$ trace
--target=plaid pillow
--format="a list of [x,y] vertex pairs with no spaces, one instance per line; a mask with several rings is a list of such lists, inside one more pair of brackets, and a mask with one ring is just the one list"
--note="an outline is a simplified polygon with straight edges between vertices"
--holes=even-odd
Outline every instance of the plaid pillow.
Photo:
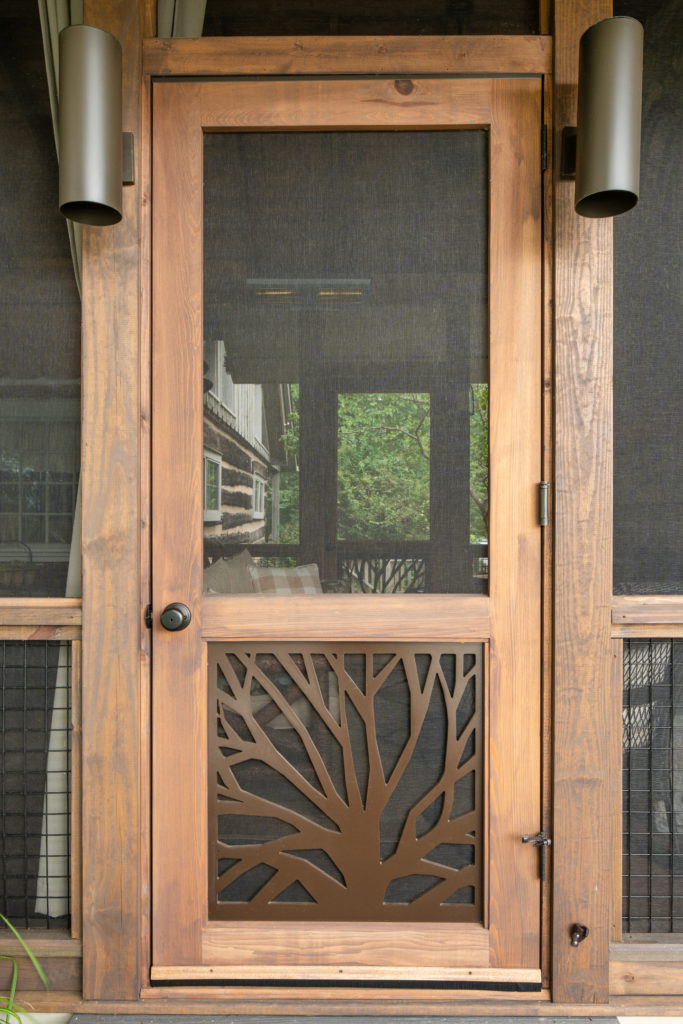
[[317,563],[286,568],[273,568],[254,566],[249,567],[253,588],[256,593],[298,594],[321,594],[322,590]]
[[236,556],[219,558],[204,570],[204,586],[205,592],[227,594],[253,592],[253,586],[249,572],[252,560],[246,548]]

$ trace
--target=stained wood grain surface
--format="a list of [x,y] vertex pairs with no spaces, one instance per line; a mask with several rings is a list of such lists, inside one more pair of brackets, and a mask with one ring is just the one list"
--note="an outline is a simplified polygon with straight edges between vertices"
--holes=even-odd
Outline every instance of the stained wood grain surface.
[[[405,981],[407,967],[387,966],[370,968],[342,966],[311,966],[303,964],[284,967],[223,967],[216,965],[207,965],[195,967],[184,966],[163,968],[152,968],[152,980],[182,979],[190,982],[194,980],[222,980],[229,983],[232,979],[245,981],[253,978],[257,980],[278,979],[284,977],[293,980],[320,981]],[[522,969],[460,968],[443,966],[437,967],[410,966],[409,970],[410,978],[416,982],[433,982],[437,984],[462,982],[540,985],[541,977],[540,970]]]
[[613,624],[611,634],[613,638],[632,639],[652,639],[659,638],[666,639],[683,637],[683,624],[678,623],[661,625],[662,624],[640,624],[623,623],[619,624]]
[[540,952],[540,877],[537,856],[520,839],[539,830],[541,818],[541,667],[541,541],[537,503],[541,445],[541,204],[540,161],[541,95],[540,81],[495,82],[491,133],[490,252],[490,605],[491,627],[490,660],[489,896],[492,967],[538,967]]
[[[380,971],[390,968],[396,978],[406,971],[406,966],[397,967],[397,963],[410,964],[410,971],[427,971],[438,972],[452,967],[485,968],[489,962],[489,933],[482,926],[464,925],[457,928],[437,923],[426,925],[396,924],[340,923],[335,925],[293,922],[287,925],[271,924],[268,928],[268,945],[264,950],[262,925],[233,922],[229,929],[213,925],[204,929],[202,941],[204,962],[208,965],[227,965],[234,976],[246,969],[257,972],[263,970],[294,976],[290,972],[299,967],[313,973],[298,974],[299,977],[333,977],[340,971],[355,971],[358,978],[363,970]],[[319,973],[326,968],[327,974]]]
[[59,598],[51,599],[29,598],[20,599],[14,598],[0,598],[0,625],[15,626],[33,625],[37,627],[50,626],[80,626],[82,618],[81,605],[81,599]]
[[[82,986],[82,961],[80,957],[52,957],[41,959],[41,965],[51,988],[61,992],[80,993]],[[34,968],[28,957],[18,955],[14,958],[18,967],[17,982],[18,1003],[24,1008],[23,989],[33,990],[41,983]],[[4,992],[9,991],[13,970],[12,960],[0,962],[0,989]]]
[[[152,496],[154,512],[152,562],[156,616],[152,634],[155,669],[153,736],[153,959],[157,962],[196,963],[201,957],[200,931],[205,913],[206,845],[206,709],[201,695],[203,682],[199,608],[202,583],[202,261],[187,256],[201,250],[202,184],[202,141],[198,110],[199,86],[189,85],[180,90],[155,90],[153,116],[158,127],[153,143],[154,189],[153,226],[153,322],[155,326],[152,367],[155,415],[152,454],[154,470]],[[173,600],[185,600],[195,613],[189,628],[179,633],[166,632],[159,624],[159,612]],[[183,216],[175,215],[180,200]]]
[[180,39],[147,39],[144,45],[144,73],[152,75],[216,75],[376,74],[545,74],[551,70],[552,40],[547,36],[500,36],[366,37],[293,37],[277,38],[259,37]]
[[80,625],[69,626],[51,625],[46,626],[28,625],[19,626],[15,625],[0,625],[0,639],[5,640],[37,641],[54,640],[75,640],[81,637],[81,629]]
[[630,961],[611,961],[609,969],[610,991],[612,995],[627,995],[664,994],[683,996],[683,957],[680,953],[677,960],[650,960],[638,962]]
[[362,595],[341,595],[327,594],[321,598],[314,595],[273,595],[208,596],[203,599],[202,639],[330,640],[353,638],[368,640],[422,640],[428,637],[435,640],[487,639],[490,634],[489,598],[477,595],[461,595],[445,599],[440,595],[414,595],[406,594]]
[[[83,721],[83,994],[88,998],[134,999],[139,995],[139,838],[141,829],[139,795],[139,642],[141,625],[139,579],[139,194],[135,186],[123,189],[123,220],[108,229],[83,228],[83,347]],[[137,135],[139,122],[142,0],[85,0],[84,21],[110,32],[121,42],[123,55],[123,128]]]
[[612,624],[662,625],[672,624],[679,625],[683,624],[683,596],[675,595],[652,596],[648,595],[641,596],[624,596],[614,597],[612,603]]
[[680,940],[682,936],[663,933],[658,934],[654,933],[648,936],[649,941],[635,942],[617,942],[610,944],[610,959],[615,962],[669,962],[679,964],[683,972],[683,944]]
[[[610,618],[611,604],[612,444],[611,440],[612,222],[581,219],[573,209],[573,183],[562,181],[555,167],[555,469],[555,689],[553,871],[553,997],[560,1002],[606,1003],[609,994],[608,952],[611,887],[610,801],[612,706],[610,698],[612,671]],[[579,37],[594,22],[611,14],[611,4],[603,0],[579,0],[555,5],[554,99],[556,156],[563,126],[575,125]],[[587,925],[590,936],[576,948],[570,945],[569,932],[574,921]]]
[[492,84],[490,80],[470,79],[446,80],[411,78],[413,88],[407,95],[397,89],[395,80],[380,78],[366,79],[308,81],[297,79],[279,81],[234,81],[228,90],[219,83],[206,83],[201,89],[201,123],[206,128],[222,128],[239,130],[260,129],[264,130],[310,128],[373,130],[383,127],[433,129],[464,126],[488,126],[491,120]]
[[[316,988],[304,994],[300,989],[289,989],[284,995],[280,989],[249,987],[212,988],[211,998],[207,998],[205,989],[188,987],[179,997],[177,990],[160,984],[153,987],[144,986],[137,1001],[94,1001],[85,1003],[75,993],[34,991],[22,992],[22,1006],[33,1012],[48,1010],[88,1015],[77,1017],[73,1024],[115,1024],[121,1016],[136,1017],[145,1024],[152,1014],[161,1014],[169,1024],[183,1024],[175,1014],[191,1021],[194,1014],[213,1024],[214,1015],[249,1015],[249,1021],[258,1024],[272,1021],[273,1015],[301,1017],[302,1013],[308,1016],[388,1016],[415,1021],[427,1015],[437,1024],[452,1020],[454,1014],[471,1024],[507,1015],[514,1017],[516,1024],[530,1024],[534,1020],[552,1018],[560,1022],[565,1018],[583,1021],[614,1019],[616,1015],[680,1017],[680,999],[676,996],[614,996],[609,1003],[592,1008],[588,1018],[584,1004],[555,1004],[550,1001],[547,990],[537,995],[526,993],[461,991],[426,992],[424,988],[402,991],[400,1000],[392,993],[377,992],[370,995],[367,988],[348,988],[341,997],[338,990]],[[96,1014],[101,1016],[96,1022],[92,1016]]]
[[[543,286],[542,320],[543,324],[542,389],[542,479],[550,484],[554,479],[554,452],[553,435],[554,394],[553,377],[554,355],[553,257],[553,146],[546,144],[546,170],[543,176]],[[554,491],[551,484],[548,491],[549,503],[549,524],[542,531],[542,555],[543,575],[542,594],[543,612],[542,635],[543,664],[542,669],[542,718],[543,724],[542,755],[543,759],[542,778],[543,807],[542,830],[550,834],[552,818],[552,737],[553,681],[553,590],[552,586],[554,547]],[[552,918],[551,880],[552,876],[552,851],[549,850],[547,879],[542,888],[542,966],[544,987],[550,984],[550,973]],[[552,140],[553,106],[552,75],[544,76],[543,97],[543,112],[546,140]],[[551,0],[543,0],[540,10],[541,30],[550,24]]]

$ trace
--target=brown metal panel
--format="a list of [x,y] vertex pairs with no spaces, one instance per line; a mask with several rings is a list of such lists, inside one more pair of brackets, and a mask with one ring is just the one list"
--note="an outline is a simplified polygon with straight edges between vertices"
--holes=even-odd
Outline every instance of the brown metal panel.
[[[556,482],[555,487],[555,678],[553,890],[553,999],[590,1004],[608,1001],[608,947],[611,898],[610,755],[612,656],[610,634],[610,612],[612,596],[612,447],[611,438],[612,224],[581,219],[574,213],[572,184],[561,180],[555,171]],[[564,126],[575,125],[579,37],[592,23],[612,13],[608,0],[580,0],[574,3],[555,3],[554,130],[558,142]],[[575,948],[570,942],[570,929],[575,922],[589,927],[588,937]]]
[[214,643],[209,646],[209,841],[210,877],[209,918],[214,920],[431,921],[478,921],[482,918],[483,746],[483,702],[484,644],[462,644],[457,646],[320,644],[227,645]]

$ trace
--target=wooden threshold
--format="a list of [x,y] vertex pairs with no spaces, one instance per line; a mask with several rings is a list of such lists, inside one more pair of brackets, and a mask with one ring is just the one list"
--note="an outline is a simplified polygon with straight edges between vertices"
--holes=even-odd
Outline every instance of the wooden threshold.
[[152,981],[210,981],[213,985],[217,980],[228,983],[252,980],[281,980],[285,974],[287,980],[330,982],[347,980],[372,982],[403,981],[446,983],[466,982],[471,984],[484,983],[507,985],[541,985],[541,971],[533,969],[423,967],[407,966],[394,967],[386,966],[376,967],[292,965],[285,968],[270,966],[263,967],[206,965],[195,966],[179,965],[167,967],[152,967],[151,974]]
[[355,74],[389,75],[450,74],[538,75],[550,73],[552,65],[552,37],[543,35],[509,36],[341,36],[245,37],[182,39],[146,39],[143,45],[143,73],[154,76],[175,76],[298,75],[305,74],[328,75]]
[[74,992],[54,991],[23,991],[19,997],[24,1010],[35,1012],[58,1012],[138,1016],[142,1014],[205,1014],[244,1014],[313,1016],[317,1014],[328,1016],[334,1014],[401,1017],[451,1015],[481,1017],[489,1013],[496,1016],[544,1018],[566,1017],[600,1019],[619,1015],[640,1016],[681,1017],[681,997],[658,996],[646,997],[614,997],[606,1004],[567,1004],[551,1002],[547,989],[530,999],[528,992],[520,995],[465,992],[447,992],[437,999],[423,990],[417,993],[383,992],[378,998],[368,999],[367,990],[348,990],[343,998],[328,989],[303,992],[299,989],[285,994],[281,989],[275,994],[272,989],[244,989],[218,990],[208,997],[206,990],[184,990],[143,987],[140,1000],[120,1001],[84,1000]]

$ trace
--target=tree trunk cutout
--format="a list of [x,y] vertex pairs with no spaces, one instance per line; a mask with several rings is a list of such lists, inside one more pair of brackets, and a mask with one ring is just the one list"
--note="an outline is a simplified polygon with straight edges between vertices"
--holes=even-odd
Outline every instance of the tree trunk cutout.
[[211,774],[209,796],[211,868],[210,919],[312,920],[481,921],[482,914],[483,643],[443,645],[397,645],[300,644],[292,651],[283,644],[209,644]]

